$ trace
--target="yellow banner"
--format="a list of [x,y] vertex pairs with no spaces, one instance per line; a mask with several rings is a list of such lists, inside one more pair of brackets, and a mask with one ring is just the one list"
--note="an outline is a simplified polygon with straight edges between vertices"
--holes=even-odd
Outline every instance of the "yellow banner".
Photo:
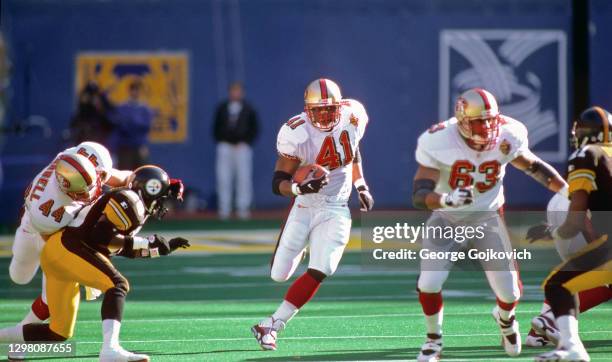
[[76,64],[76,94],[89,82],[95,82],[102,90],[106,91],[111,102],[116,105],[120,104],[128,100],[129,85],[136,79],[140,79],[143,85],[143,94],[141,100],[153,110],[155,115],[149,135],[149,141],[156,143],[183,143],[187,136],[188,119],[187,119],[189,99],[188,94],[188,56],[184,53],[116,53],[110,52],[96,53],[88,52],[78,54]]

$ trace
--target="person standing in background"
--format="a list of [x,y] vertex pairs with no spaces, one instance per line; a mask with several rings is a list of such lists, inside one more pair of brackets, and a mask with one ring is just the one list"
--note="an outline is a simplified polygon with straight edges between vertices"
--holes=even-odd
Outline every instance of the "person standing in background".
[[108,139],[113,130],[114,125],[109,118],[109,113],[112,112],[112,105],[105,94],[95,82],[88,82],[78,95],[78,102],[76,111],[71,120],[69,133],[71,141],[75,144],[78,144],[87,141],[97,142],[108,147]]
[[214,138],[217,144],[217,155],[216,164],[218,207],[219,218],[224,220],[229,218],[232,210],[232,196],[234,181],[236,177],[236,206],[238,218],[243,219],[249,219],[252,199],[252,151],[251,146],[258,133],[258,120],[257,113],[251,105],[245,101],[243,88],[241,82],[233,82],[229,89],[229,98],[219,104],[215,112],[214,127]]
[[129,97],[127,101],[119,105],[115,110],[112,117],[116,126],[112,136],[115,150],[117,154],[119,169],[135,169],[147,163],[149,154],[148,143],[148,136],[155,113],[149,106],[140,100],[143,88],[143,82],[138,78],[131,81],[129,85]]

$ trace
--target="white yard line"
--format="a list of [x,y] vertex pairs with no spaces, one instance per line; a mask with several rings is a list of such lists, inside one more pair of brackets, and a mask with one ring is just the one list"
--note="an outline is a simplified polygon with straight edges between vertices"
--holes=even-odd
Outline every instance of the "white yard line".
[[[219,321],[250,321],[257,320],[259,316],[251,317],[219,317],[193,318],[189,317],[183,318],[151,319],[124,319],[128,324],[143,323],[158,323],[162,322],[166,323],[177,322],[196,322]],[[351,315],[333,315],[311,316],[300,316],[299,320],[320,319],[355,319],[378,318],[416,317],[422,317],[423,313],[394,313],[392,314],[373,314]],[[445,317],[452,316],[479,315],[483,315],[487,316],[491,314],[490,312],[475,311],[473,312],[444,312]],[[537,314],[539,310],[517,310],[517,314]],[[600,308],[592,309],[590,313],[596,312],[601,313],[612,311],[612,309]],[[100,323],[99,319],[93,320],[79,320],[78,323]]]
[[[304,336],[282,337],[282,340],[332,340],[336,339],[340,340],[347,339],[392,339],[415,338],[423,338],[422,334],[417,335],[379,335],[357,336]],[[236,337],[234,338],[210,338],[188,339],[175,339],[153,340],[122,340],[121,342],[125,344],[130,343],[140,343],[144,344],[153,343],[166,343],[189,342],[220,342],[253,340],[253,337]],[[445,337],[476,337],[499,336],[499,333],[479,333],[475,334],[445,334]],[[608,331],[586,331],[580,333],[582,334],[597,334],[612,333],[612,329]],[[101,341],[75,341],[79,344],[101,344]]]

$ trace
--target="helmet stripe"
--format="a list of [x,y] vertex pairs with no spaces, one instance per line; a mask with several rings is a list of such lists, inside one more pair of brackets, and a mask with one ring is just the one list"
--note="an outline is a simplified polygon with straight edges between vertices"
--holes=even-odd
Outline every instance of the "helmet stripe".
[[599,115],[603,124],[603,143],[608,143],[610,142],[609,137],[609,131],[610,133],[609,126],[609,121],[606,114],[603,109],[597,106],[593,107]]
[[319,83],[321,94],[321,98],[323,99],[327,99],[328,97],[327,87],[325,79],[319,79]]
[[483,100],[486,111],[491,109],[491,106],[487,95],[483,90],[479,88],[475,88],[475,90],[480,96]]
[[86,182],[87,186],[91,186],[92,182],[92,180],[90,176],[80,164],[73,158],[68,155],[61,155],[60,159],[65,161],[78,171]]

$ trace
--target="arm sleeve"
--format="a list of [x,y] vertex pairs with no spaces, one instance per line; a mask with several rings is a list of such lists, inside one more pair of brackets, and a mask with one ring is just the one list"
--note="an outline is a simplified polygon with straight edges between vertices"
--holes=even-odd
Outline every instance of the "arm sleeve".
[[592,191],[597,189],[596,180],[596,158],[591,149],[587,146],[576,151],[570,158],[568,166],[568,175],[567,179],[569,186],[569,193],[571,193],[579,190],[583,190],[589,193]]

